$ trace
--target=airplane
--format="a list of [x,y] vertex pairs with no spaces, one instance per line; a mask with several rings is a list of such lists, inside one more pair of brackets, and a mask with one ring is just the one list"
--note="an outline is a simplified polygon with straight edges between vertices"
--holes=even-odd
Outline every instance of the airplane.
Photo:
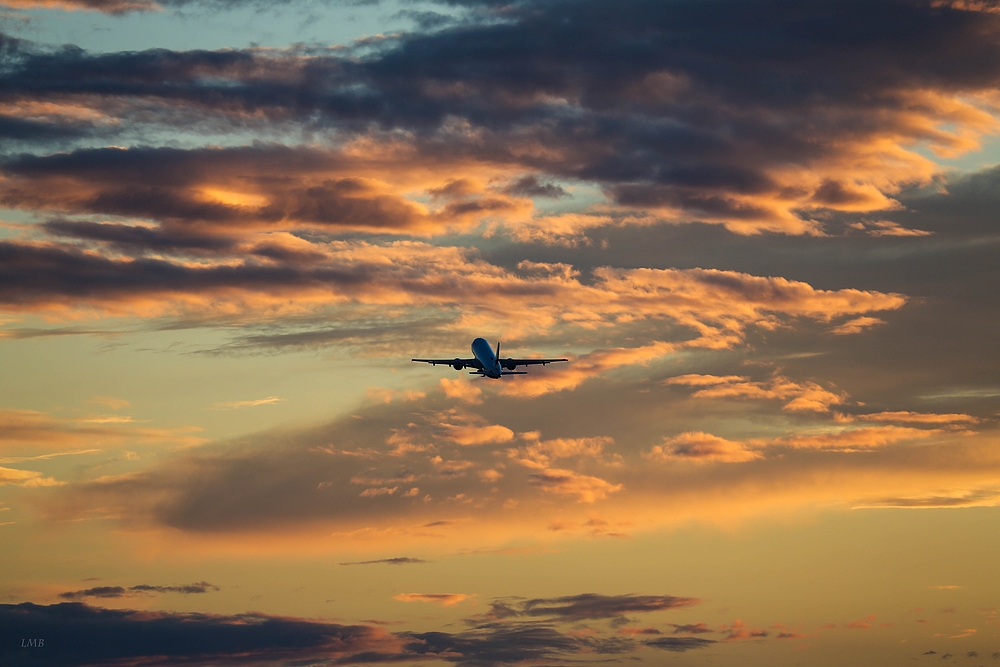
[[470,359],[455,358],[451,359],[412,359],[411,362],[422,362],[434,365],[442,364],[451,366],[459,371],[467,367],[477,369],[469,374],[495,379],[500,379],[503,375],[527,374],[527,371],[516,371],[516,366],[543,365],[556,362],[567,362],[567,359],[539,359],[535,358],[523,359],[500,359],[500,342],[498,342],[495,354],[484,338],[479,337],[472,341],[471,348],[474,357]]

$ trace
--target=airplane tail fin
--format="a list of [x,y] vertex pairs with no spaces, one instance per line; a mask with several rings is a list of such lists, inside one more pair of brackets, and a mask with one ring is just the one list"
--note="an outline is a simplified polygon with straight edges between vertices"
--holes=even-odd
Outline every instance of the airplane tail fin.
[[496,353],[496,358],[500,360],[500,353],[501,345],[500,341],[497,342]]

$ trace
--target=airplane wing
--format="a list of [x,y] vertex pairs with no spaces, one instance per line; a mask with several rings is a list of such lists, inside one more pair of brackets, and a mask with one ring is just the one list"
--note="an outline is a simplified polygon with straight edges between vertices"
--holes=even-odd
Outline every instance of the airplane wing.
[[457,358],[451,359],[411,359],[411,362],[419,362],[428,363],[434,365],[449,365],[456,368],[457,370],[461,370],[466,367],[470,368],[481,369],[483,365],[475,358],[467,358],[465,359]]
[[529,358],[527,359],[498,359],[499,363],[506,369],[511,370],[518,366],[543,365],[558,362],[567,362],[567,359],[545,359]]

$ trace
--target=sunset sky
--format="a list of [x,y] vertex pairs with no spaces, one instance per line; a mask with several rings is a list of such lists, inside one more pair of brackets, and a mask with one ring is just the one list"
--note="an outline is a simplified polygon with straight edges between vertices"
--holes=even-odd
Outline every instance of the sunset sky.
[[[1000,665],[1000,1],[982,0],[0,0],[0,666],[27,665],[652,665],[786,666]],[[410,362],[411,357],[467,357],[474,337],[503,342],[503,357],[565,357],[571,361],[496,380]]]

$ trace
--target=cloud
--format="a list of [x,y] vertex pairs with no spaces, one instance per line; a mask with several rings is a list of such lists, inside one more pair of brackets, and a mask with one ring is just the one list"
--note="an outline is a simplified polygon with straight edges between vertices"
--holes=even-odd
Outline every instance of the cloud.
[[6,457],[0,458],[0,463],[20,463],[26,461],[48,460],[65,456],[72,456],[84,454],[91,454],[98,453],[102,450],[96,449],[89,449],[85,450],[81,450],[62,452],[57,452],[44,454],[33,456],[22,456]]
[[570,470],[550,468],[546,468],[529,476],[530,483],[539,487],[545,492],[560,495],[575,497],[578,503],[591,503],[605,499],[611,494],[622,490],[624,484],[612,484],[602,479],[592,476],[582,475]]
[[109,14],[117,15],[135,12],[146,12],[158,10],[162,6],[152,0],[4,0],[4,5],[14,9],[36,9],[41,8],[71,10],[86,10],[97,11]]
[[750,629],[742,620],[736,619],[731,626],[723,626],[722,631],[727,633],[726,637],[721,640],[724,642],[730,642],[766,638],[769,634],[765,629]]
[[[157,221],[156,227],[62,219],[47,223],[46,229],[55,235],[109,243],[125,251],[207,252],[231,249],[246,231],[334,230],[405,234],[420,236],[475,227],[485,218],[499,219],[530,214],[530,202],[493,194],[431,208],[404,195],[415,186],[410,178],[397,185],[382,179],[400,180],[405,161],[376,167],[376,161],[333,150],[259,143],[248,147],[179,149],[154,147],[90,148],[46,156],[23,154],[0,162],[0,202],[12,207],[69,215],[113,216]],[[285,245],[264,243],[252,248],[253,255],[309,260],[309,244]]]
[[453,424],[440,424],[445,438],[457,444],[464,446],[475,446],[487,444],[496,444],[510,441],[515,437],[512,430],[506,427],[494,424],[492,425],[476,426]]
[[887,322],[879,318],[865,316],[852,319],[832,329],[831,332],[838,335],[851,335],[860,333],[871,327],[883,325]]
[[959,491],[951,495],[924,495],[908,497],[884,497],[867,500],[857,507],[912,508],[916,509],[927,508],[991,507],[1000,503],[1000,489],[981,489],[969,491]]
[[113,410],[120,410],[131,406],[129,400],[106,396],[95,396],[89,400],[89,402],[100,405]]
[[359,494],[359,497],[368,498],[372,498],[387,495],[394,495],[399,488],[397,485],[393,487],[374,487],[366,489]]
[[803,633],[796,628],[792,628],[780,623],[775,623],[771,628],[779,630],[779,632],[776,636],[776,639],[804,639],[809,638],[812,636]]
[[[907,184],[929,183],[939,169],[914,147],[925,146],[940,156],[954,156],[978,148],[981,138],[998,127],[987,98],[995,76],[997,15],[953,4],[912,2],[839,3],[825,0],[812,8],[826,19],[818,28],[784,0],[752,4],[720,0],[695,6],[639,0],[614,10],[593,0],[582,5],[554,1],[541,5],[480,3],[452,28],[365,41],[365,50],[311,48],[91,54],[78,50],[48,51],[9,39],[9,64],[0,83],[14,104],[52,99],[130,124],[204,129],[216,125],[276,131],[288,125],[357,136],[370,155],[387,143],[412,160],[434,163],[443,173],[435,188],[464,179],[477,164],[504,168],[499,190],[470,201],[449,202],[455,211],[494,214],[517,204],[515,195],[550,196],[549,181],[588,183],[602,191],[613,222],[657,220],[717,223],[739,233],[821,234],[829,213],[884,215],[899,208],[896,197]],[[362,199],[344,195],[336,176],[297,188],[303,206],[275,208],[349,219],[348,210],[363,211],[384,224],[420,228],[421,208],[377,190]],[[40,136],[59,130],[114,132],[95,121],[62,123],[50,116],[30,119]],[[114,0],[60,0],[64,3],[121,12],[152,5]],[[905,37],[893,31],[890,16],[913,28]],[[876,221],[865,226],[872,233],[901,233]],[[161,177],[148,180],[166,186],[158,193],[170,200],[171,181]],[[197,208],[189,197],[173,209]],[[107,204],[124,205],[123,197],[109,197]]]
[[574,389],[587,379],[616,368],[634,364],[644,364],[673,352],[678,348],[674,344],[663,342],[656,342],[637,348],[623,348],[596,350],[571,360],[568,366],[545,375],[535,375],[527,376],[524,381],[516,384],[511,383],[504,386],[503,393],[507,395],[528,398],[552,392]]
[[559,438],[542,440],[539,432],[534,431],[520,434],[521,438],[529,443],[525,447],[507,450],[508,457],[529,468],[536,469],[544,469],[550,466],[554,460],[581,457],[595,459],[600,459],[606,447],[615,443],[613,438],[605,436],[586,438]]
[[[340,664],[391,663],[438,659],[468,667],[593,654],[613,655],[630,653],[642,646],[622,637],[605,637],[561,632],[550,623],[531,620],[481,623],[464,632],[409,632],[389,633],[377,626],[351,625],[254,613],[226,615],[102,609],[75,602],[43,606],[30,603],[0,605],[0,627],[5,637],[46,637],[46,663],[58,666],[76,664],[112,665],[127,661],[174,665],[208,662],[215,664],[283,664],[289,662],[328,662]],[[632,602],[614,605],[619,611],[648,611],[675,607],[679,600],[665,596],[617,596]],[[566,614],[580,598],[603,596],[576,596],[537,602],[555,602],[562,620],[571,621],[578,613]],[[0,647],[0,658],[11,659],[18,642],[5,640]],[[674,650],[703,647],[707,642],[665,644],[659,648]],[[605,612],[593,605],[582,616],[606,618]],[[551,616],[549,609],[533,616]],[[101,641],[116,636],[118,641]]]
[[443,378],[439,381],[442,389],[447,397],[455,399],[472,404],[478,404],[482,403],[483,397],[482,389],[466,381]]
[[692,386],[699,388],[691,395],[697,398],[726,398],[789,401],[783,406],[784,410],[807,412],[828,412],[833,405],[842,404],[846,398],[845,394],[832,392],[813,382],[795,382],[778,374],[766,381],[755,382],[746,377],[738,376],[728,376],[722,377],[693,374],[669,378],[663,382],[668,385]]
[[429,602],[446,606],[454,606],[474,596],[463,594],[435,594],[413,593],[402,593],[393,596],[393,599],[405,602]]
[[358,565],[381,564],[397,565],[426,563],[427,561],[418,558],[406,557],[396,557],[392,558],[339,563],[342,565]]
[[40,472],[0,467],[0,486],[9,485],[27,487],[39,487],[58,486],[66,484],[51,477],[46,477]]
[[638,347],[594,350],[557,370],[535,371],[521,382],[505,384],[505,391],[525,398],[577,387],[588,378],[622,366],[648,363],[680,349],[727,349],[742,342],[749,327],[769,328],[801,318],[824,321],[852,313],[901,308],[906,299],[898,295],[853,290],[823,291],[802,283],[724,271],[596,268],[589,282],[565,271],[509,270],[484,262],[473,250],[405,241],[381,244],[347,240],[316,246],[324,259],[306,262],[248,259],[246,255],[192,263],[157,258],[113,259],[68,246],[20,242],[0,242],[0,256],[6,277],[0,284],[0,301],[9,308],[69,313],[82,306],[104,309],[108,314],[184,315],[201,319],[337,313],[365,315],[356,309],[371,307],[380,315],[387,307],[404,314],[433,307],[451,309],[457,301],[463,304],[461,316],[453,315],[453,325],[472,332],[495,320],[497,304],[516,299],[519,309],[507,317],[515,335],[546,331],[555,326],[589,332],[659,321],[673,323],[678,341],[658,341]]
[[5,639],[0,652],[5,661],[17,659],[14,646],[21,643],[6,639],[15,636],[46,638],[45,655],[47,664],[57,666],[81,664],[107,665],[155,660],[156,664],[173,665],[207,662],[215,664],[277,663],[292,660],[329,660],[367,651],[379,650],[395,653],[399,651],[400,642],[380,628],[339,624],[260,614],[223,615],[104,609],[73,602],[45,606],[29,603],[0,605],[0,617]]
[[924,413],[909,411],[883,411],[885,412],[856,415],[855,418],[865,421],[894,422],[947,425],[948,424],[978,424],[980,419],[966,414],[942,414]]
[[36,450],[43,448],[61,450],[91,445],[97,440],[106,445],[133,442],[169,442],[187,446],[203,443],[204,439],[194,434],[200,429],[191,427],[171,428],[159,428],[135,425],[129,417],[120,414],[108,415],[94,415],[76,418],[59,418],[43,412],[31,410],[0,410],[0,452]]
[[553,598],[537,598],[525,600],[497,601],[491,604],[491,616],[500,619],[518,617],[548,617],[570,622],[577,622],[586,620],[623,619],[627,614],[646,613],[689,607],[699,603],[699,599],[686,597],[638,595],[623,595],[611,596],[595,594],[582,594],[578,595]]
[[728,440],[704,432],[686,432],[671,438],[664,438],[664,444],[655,446],[645,455],[649,459],[660,462],[674,460],[681,461],[686,460],[698,463],[717,462],[736,463],[763,458],[762,453],[748,449],[745,444]]
[[694,624],[671,624],[675,628],[674,632],[679,633],[700,634],[714,632],[704,623],[699,622]]
[[865,619],[849,622],[843,626],[850,629],[871,629],[873,623],[876,618],[876,615],[868,615]]
[[[85,472],[59,488],[30,490],[31,510],[42,519],[62,521],[100,516],[170,539],[171,544],[193,547],[214,536],[243,533],[248,538],[272,529],[290,535],[269,545],[272,550],[328,549],[328,535],[338,534],[337,543],[386,551],[427,541],[432,521],[434,539],[448,539],[458,547],[480,548],[505,539],[566,539],[630,534],[690,520],[732,524],[751,516],[811,507],[957,507],[995,504],[997,460],[988,433],[968,435],[931,424],[900,426],[889,423],[842,422],[834,415],[783,411],[757,412],[749,426],[735,421],[723,436],[696,428],[715,416],[664,408],[658,382],[619,383],[611,394],[600,387],[583,387],[572,395],[546,394],[525,405],[520,398],[502,396],[499,385],[486,385],[483,405],[460,403],[436,391],[409,402],[364,402],[352,414],[315,427],[270,431],[137,462],[115,475]],[[516,435],[507,442],[469,446],[450,438],[441,425],[488,426],[496,415],[503,415],[504,427]],[[694,429],[660,439],[664,419]],[[678,460],[707,462],[702,465],[677,465]],[[568,423],[552,415],[573,414]]]
[[642,635],[658,635],[662,634],[659,630],[652,628],[624,627],[618,630],[617,633],[619,634],[631,636]]
[[939,430],[891,426],[878,426],[847,429],[840,429],[826,433],[794,435],[777,438],[767,443],[772,446],[787,447],[795,449],[816,449],[838,451],[863,451],[888,446],[899,442],[931,438],[941,433]]
[[731,441],[705,432],[687,432],[664,439],[663,444],[655,446],[642,455],[646,459],[659,462],[687,460],[698,463],[720,462],[733,463],[744,462],[765,458],[760,450],[770,448],[784,448],[848,452],[868,451],[908,441],[930,438],[940,435],[941,430],[891,426],[878,427],[841,428],[823,433],[815,434],[804,433],[770,438],[752,438],[745,441]]
[[515,624],[486,624],[466,632],[453,634],[438,632],[414,633],[410,635],[413,640],[404,647],[412,654],[427,659],[446,660],[462,666],[473,667],[481,665],[510,664],[551,660],[574,654],[622,654],[632,648],[632,643],[620,638],[579,637],[569,633],[564,634],[549,625],[540,623],[521,623]]
[[688,650],[707,647],[715,643],[715,640],[693,637],[665,637],[645,642],[645,645],[674,652],[683,652]]
[[534,197],[558,198],[571,196],[561,187],[554,184],[544,184],[540,182],[536,176],[530,175],[519,178],[504,189],[505,192],[512,195]]
[[272,396],[261,399],[239,401],[223,402],[213,404],[213,408],[224,410],[230,410],[239,409],[247,407],[255,407],[263,405],[269,405],[283,402],[286,400],[276,396]]
[[66,600],[81,600],[87,597],[102,598],[113,598],[132,597],[155,593],[168,593],[191,594],[205,593],[211,591],[220,591],[219,587],[204,581],[186,585],[172,586],[166,586],[142,584],[128,587],[114,586],[104,586],[70,592],[59,593],[59,597]]

